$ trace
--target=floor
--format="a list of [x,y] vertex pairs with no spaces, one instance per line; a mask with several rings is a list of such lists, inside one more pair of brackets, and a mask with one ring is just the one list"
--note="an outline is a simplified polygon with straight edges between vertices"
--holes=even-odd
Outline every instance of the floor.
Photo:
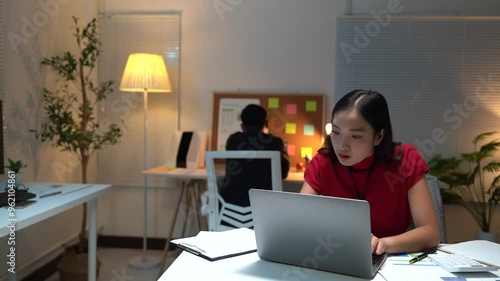
[[[158,278],[159,267],[158,266],[152,269],[146,270],[137,270],[133,269],[127,265],[128,258],[129,259],[136,256],[142,256],[142,249],[131,249],[109,248],[98,248],[98,254],[99,258],[102,262],[102,264],[99,275],[98,281],[120,281],[124,280],[129,281],[156,281]],[[175,250],[170,252],[165,267],[165,271],[180,253],[180,250]],[[146,253],[151,256],[162,257],[164,251],[150,250]],[[60,281],[59,276],[57,273],[44,281]]]

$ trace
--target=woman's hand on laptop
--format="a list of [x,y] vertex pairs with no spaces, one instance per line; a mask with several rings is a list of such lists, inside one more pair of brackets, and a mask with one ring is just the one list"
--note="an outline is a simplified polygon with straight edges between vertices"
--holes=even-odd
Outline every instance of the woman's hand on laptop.
[[384,239],[380,239],[372,234],[371,237],[371,245],[372,253],[379,255],[383,254],[385,251],[386,246],[384,242],[385,241]]

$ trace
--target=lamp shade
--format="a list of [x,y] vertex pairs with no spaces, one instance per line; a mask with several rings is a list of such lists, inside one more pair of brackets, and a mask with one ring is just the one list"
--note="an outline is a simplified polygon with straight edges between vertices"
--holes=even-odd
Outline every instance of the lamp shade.
[[153,92],[171,92],[171,86],[167,70],[162,55],[139,53],[137,54],[130,54],[124,71],[120,85],[120,90],[130,92],[140,92],[144,91]]

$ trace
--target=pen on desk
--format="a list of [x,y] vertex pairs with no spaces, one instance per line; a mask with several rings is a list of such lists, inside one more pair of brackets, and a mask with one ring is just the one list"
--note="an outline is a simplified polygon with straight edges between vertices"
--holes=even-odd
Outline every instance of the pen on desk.
[[57,191],[55,192],[49,193],[40,195],[39,198],[43,198],[55,195],[60,194],[63,192],[61,191]]
[[436,247],[429,249],[426,250],[421,254],[416,257],[411,259],[409,262],[411,264],[415,263],[426,258],[429,254],[432,254],[436,252]]
[[190,244],[182,242],[177,245],[180,247],[180,248],[192,253],[192,254],[199,255],[205,252],[204,250],[195,245]]

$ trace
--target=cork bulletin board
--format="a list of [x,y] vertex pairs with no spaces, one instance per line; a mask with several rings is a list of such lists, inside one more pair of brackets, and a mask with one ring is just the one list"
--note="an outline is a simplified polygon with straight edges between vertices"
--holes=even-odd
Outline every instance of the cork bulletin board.
[[231,92],[214,92],[213,99],[212,129],[210,140],[210,150],[225,150],[225,144],[228,137],[234,132],[241,131],[241,126],[240,113],[245,106],[252,103],[260,105],[266,109],[268,120],[268,132],[283,139],[287,144],[287,148],[290,159],[290,165],[292,172],[298,163],[305,163],[305,156],[312,157],[322,145],[324,140],[325,115],[325,94],[275,93],[253,93]]

